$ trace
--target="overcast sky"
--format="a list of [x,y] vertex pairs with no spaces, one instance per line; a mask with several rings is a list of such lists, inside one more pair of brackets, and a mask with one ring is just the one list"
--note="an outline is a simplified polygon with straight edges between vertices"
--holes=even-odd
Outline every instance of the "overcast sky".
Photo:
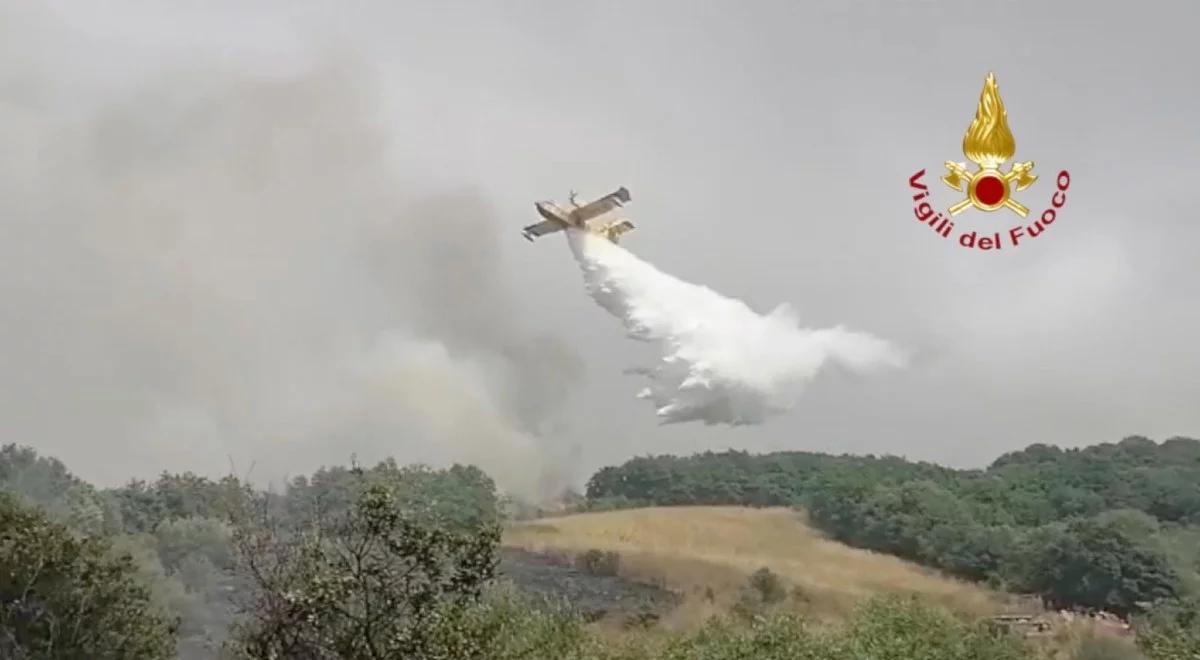
[[[65,2],[0,1],[0,437],[61,457],[80,475],[105,485],[185,468],[216,475],[235,469],[271,479],[349,460],[478,461],[515,490],[551,479],[580,482],[597,467],[640,454],[728,448],[894,454],[972,467],[1035,441],[1076,447],[1130,436],[1200,435],[1200,222],[1191,196],[1200,174],[1200,55],[1193,2],[458,2]],[[602,195],[622,184],[632,191],[630,249],[667,272],[744,300],[761,312],[790,301],[812,327],[842,324],[888,338],[914,351],[910,368],[864,377],[826,373],[791,413],[754,427],[659,426],[624,369],[651,356],[585,295],[577,267],[559,236],[529,244],[519,236],[538,199]],[[988,70],[996,73],[1020,160],[1033,160],[1042,179],[1016,197],[1036,213],[1047,206],[1060,168],[1072,173],[1068,201],[1053,227],[1019,248],[983,254],[954,247],[914,221],[907,177],[923,167],[940,210],[958,199],[936,179],[943,160],[962,160],[961,141]],[[1015,225],[1013,214],[968,211],[959,222],[991,232]]]

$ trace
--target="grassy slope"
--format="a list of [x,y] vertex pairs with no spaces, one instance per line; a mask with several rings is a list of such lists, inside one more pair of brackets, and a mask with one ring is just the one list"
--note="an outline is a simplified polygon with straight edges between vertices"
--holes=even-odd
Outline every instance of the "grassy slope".
[[838,619],[865,596],[887,592],[917,592],[953,609],[984,615],[1002,609],[1003,595],[940,575],[894,557],[852,548],[825,538],[805,524],[798,513],[785,509],[752,509],[736,507],[659,507],[572,515],[514,524],[506,532],[503,544],[536,552],[571,555],[591,549],[618,551],[621,556],[621,574],[634,579],[659,582],[685,596],[684,604],[667,623],[688,626],[729,607],[752,572],[764,566],[779,574],[803,596],[790,601],[800,611],[820,619]]

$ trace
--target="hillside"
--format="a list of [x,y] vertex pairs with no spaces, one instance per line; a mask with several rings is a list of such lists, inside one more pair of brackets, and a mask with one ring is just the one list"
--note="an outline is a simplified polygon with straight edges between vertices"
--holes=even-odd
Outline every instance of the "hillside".
[[968,580],[1003,586],[1009,591],[1040,596],[1056,609],[1103,610],[1126,617],[1200,598],[1200,440],[1174,437],[1159,443],[1137,436],[1072,450],[1038,444],[1000,457],[985,469],[958,470],[891,456],[835,456],[796,451],[757,455],[733,451],[681,457],[649,455],[598,471],[587,484],[587,508],[591,510],[654,505],[716,505],[785,506],[805,510],[813,527],[850,546],[890,554]]
[[503,544],[528,551],[574,557],[591,549],[619,553],[619,574],[633,579],[661,584],[685,597],[682,606],[664,621],[668,625],[689,625],[714,612],[726,610],[736,602],[750,575],[764,566],[780,576],[786,584],[789,606],[816,618],[840,618],[868,596],[887,593],[919,593],[956,610],[984,614],[1002,609],[1002,595],[941,575],[901,559],[851,547],[825,538],[805,523],[799,513],[783,508],[759,509],[736,507],[697,506],[693,507],[660,507],[578,514],[511,524],[505,532]]

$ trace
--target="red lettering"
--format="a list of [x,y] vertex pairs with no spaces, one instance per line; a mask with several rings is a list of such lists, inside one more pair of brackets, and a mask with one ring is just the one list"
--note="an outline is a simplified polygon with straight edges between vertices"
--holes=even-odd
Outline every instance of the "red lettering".
[[1057,186],[1061,191],[1065,191],[1069,187],[1070,179],[1070,175],[1066,170],[1062,170],[1058,175],[1056,182]]
[[[1057,210],[1065,206],[1067,199],[1066,191],[1070,185],[1070,173],[1065,169],[1058,173],[1056,180],[1057,190],[1053,192],[1051,199],[1051,207],[1044,210],[1039,218],[1029,225],[1019,225],[1008,229],[1008,237],[1013,247],[1019,246],[1022,238],[1035,238],[1045,232],[1057,218]],[[928,199],[930,195],[929,188],[922,180],[927,170],[923,169],[909,177],[909,186],[919,192],[913,193],[914,207],[914,214],[917,220],[930,226],[937,233],[947,238],[952,237],[954,225],[950,218],[936,211]],[[1002,232],[998,231],[989,236],[979,236],[977,230],[958,234],[958,241],[962,247],[971,248],[978,247],[981,251],[1000,250],[1004,247]]]

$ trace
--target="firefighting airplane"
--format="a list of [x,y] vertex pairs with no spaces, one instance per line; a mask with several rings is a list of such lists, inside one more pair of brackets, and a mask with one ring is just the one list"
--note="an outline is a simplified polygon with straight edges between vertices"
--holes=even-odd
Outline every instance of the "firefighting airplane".
[[571,208],[565,210],[551,201],[540,201],[535,203],[536,210],[546,220],[523,228],[522,235],[532,242],[535,238],[572,227],[582,229],[604,236],[614,243],[618,242],[619,236],[633,229],[633,224],[628,218],[615,218],[601,221],[600,218],[621,207],[631,200],[630,193],[624,186],[617,190],[594,201],[581,205],[577,201],[575,192],[571,191],[569,197]]

